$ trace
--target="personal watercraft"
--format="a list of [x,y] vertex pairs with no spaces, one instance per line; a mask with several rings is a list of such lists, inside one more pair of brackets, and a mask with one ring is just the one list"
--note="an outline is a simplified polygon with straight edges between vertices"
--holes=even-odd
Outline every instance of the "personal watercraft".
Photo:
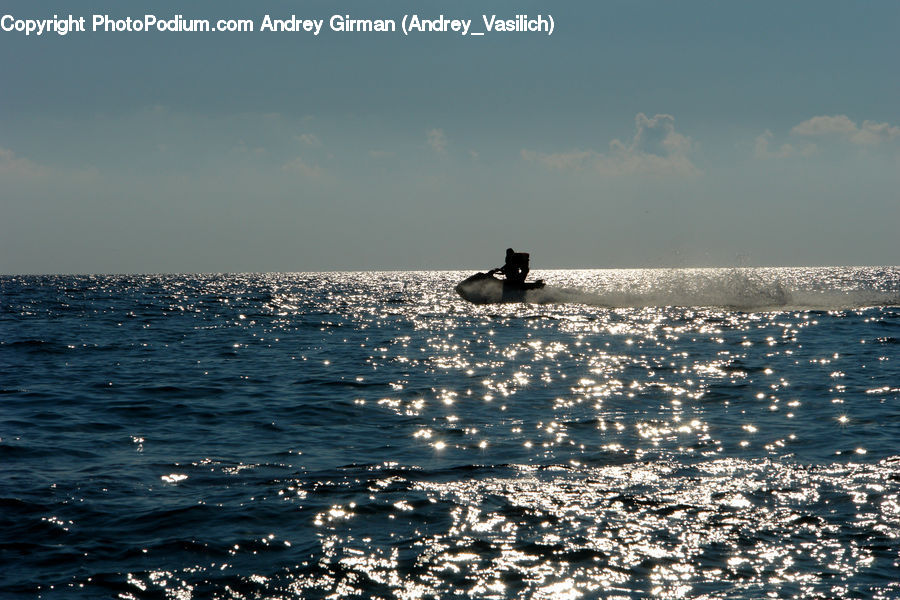
[[498,278],[491,272],[479,272],[465,279],[455,287],[456,292],[464,299],[475,304],[526,302],[528,292],[541,289],[545,287],[543,280],[519,282]]

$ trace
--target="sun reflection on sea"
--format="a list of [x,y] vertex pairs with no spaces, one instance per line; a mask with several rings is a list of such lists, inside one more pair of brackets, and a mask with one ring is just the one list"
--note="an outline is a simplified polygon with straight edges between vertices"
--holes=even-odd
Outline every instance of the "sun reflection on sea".
[[[64,374],[76,391],[51,398],[73,413],[61,427],[47,406],[29,417],[54,424],[47,446],[67,441],[73,429],[86,430],[98,445],[75,449],[90,465],[27,507],[27,533],[45,547],[72,545],[89,576],[67,571],[67,581],[113,589],[122,597],[496,598],[897,597],[900,529],[900,464],[896,450],[897,312],[890,300],[900,278],[892,269],[868,289],[858,290],[867,269],[822,272],[775,270],[562,271],[541,273],[552,289],[534,302],[497,306],[470,306],[451,292],[463,273],[349,273],[130,278],[116,283],[133,293],[111,309],[103,290],[58,293],[53,306],[86,304],[81,334],[106,318],[117,330],[107,349],[74,333],[46,352],[74,363],[87,352],[94,360]],[[4,435],[2,449],[13,458],[42,452]],[[18,351],[32,361],[46,342],[32,339]],[[107,520],[116,524],[118,537],[93,536]],[[73,383],[95,371],[104,375],[86,390]],[[44,391],[12,390],[37,403]]]

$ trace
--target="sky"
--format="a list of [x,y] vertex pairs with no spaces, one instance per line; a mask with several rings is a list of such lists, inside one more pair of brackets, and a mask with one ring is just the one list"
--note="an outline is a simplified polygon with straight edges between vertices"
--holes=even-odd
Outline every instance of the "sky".
[[[889,1],[685,1],[511,2],[348,0],[86,3],[3,0],[0,11],[10,22],[72,15],[86,17],[88,32],[65,35],[0,31],[0,262],[0,273],[115,273],[479,269],[498,267],[508,246],[531,253],[532,269],[785,265],[900,265],[900,3]],[[485,31],[482,17],[553,16],[553,33],[341,33],[327,30],[331,15],[400,21],[410,15],[472,19],[472,30]],[[93,14],[135,18],[252,19],[258,27],[264,16],[325,19],[323,32],[90,32]]]

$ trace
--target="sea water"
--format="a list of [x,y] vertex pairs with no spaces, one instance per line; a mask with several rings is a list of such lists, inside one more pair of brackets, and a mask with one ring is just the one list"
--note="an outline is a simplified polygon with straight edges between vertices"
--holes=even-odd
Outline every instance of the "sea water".
[[5,598],[621,598],[900,597],[900,269],[894,268],[542,271],[549,287],[522,304],[473,306],[454,295],[453,286],[469,272],[419,272],[110,276],[6,276],[0,279],[0,594]]

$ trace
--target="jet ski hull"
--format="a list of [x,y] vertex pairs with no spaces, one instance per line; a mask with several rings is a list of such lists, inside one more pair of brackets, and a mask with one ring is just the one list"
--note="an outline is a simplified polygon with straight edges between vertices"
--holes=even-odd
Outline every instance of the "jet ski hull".
[[518,283],[500,279],[490,274],[480,272],[465,279],[455,287],[456,292],[464,299],[475,304],[507,303],[526,302],[528,292],[545,288],[542,280]]

